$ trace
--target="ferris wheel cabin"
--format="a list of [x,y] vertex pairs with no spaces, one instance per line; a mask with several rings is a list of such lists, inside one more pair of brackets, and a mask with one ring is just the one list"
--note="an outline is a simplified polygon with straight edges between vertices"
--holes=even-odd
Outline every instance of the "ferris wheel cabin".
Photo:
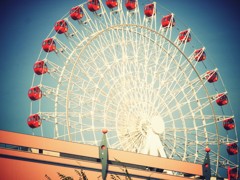
[[137,6],[137,0],[126,0],[125,3],[125,7],[129,10],[134,10]]
[[144,9],[144,13],[147,17],[151,17],[151,16],[155,15],[155,8],[153,3],[151,4],[149,4],[145,5]]
[[74,20],[79,20],[83,18],[84,14],[82,8],[78,6],[71,8],[70,13],[70,17]]
[[112,9],[118,6],[118,4],[117,0],[106,0],[106,4],[108,7],[108,8]]
[[223,126],[225,130],[231,130],[235,128],[235,124],[233,118],[228,118],[223,121]]
[[87,6],[88,4],[88,9],[92,12],[94,12],[100,9],[100,4],[99,0],[88,0]]
[[181,42],[186,42],[184,41],[189,42],[191,41],[191,35],[189,31],[190,30],[185,30],[180,32],[178,37]]
[[49,39],[45,39],[42,44],[42,49],[46,52],[51,52],[56,50],[56,44],[54,40],[52,39],[54,38],[47,38]]
[[27,120],[27,123],[30,128],[37,128],[41,126],[41,120],[39,115],[37,114],[33,114],[29,116]]
[[236,167],[232,168],[228,167],[228,179],[233,180],[237,180],[240,176],[238,174],[238,168]]
[[227,144],[227,151],[229,155],[234,155],[238,154],[238,148],[237,143],[229,143],[231,144]]
[[66,33],[68,30],[68,26],[65,20],[60,20],[56,22],[54,26],[55,31],[59,34]]
[[206,78],[209,83],[212,83],[218,81],[218,75],[216,71],[212,70],[208,71],[206,73]]
[[175,24],[175,18],[174,20],[173,14],[169,14],[169,15],[164,16],[161,21],[162,28],[163,27],[171,27],[175,26],[176,22]]
[[40,75],[44,74],[48,72],[48,68],[46,64],[43,60],[38,60],[40,61],[35,62],[33,68],[34,72],[38,75]]
[[41,90],[38,86],[33,86],[35,87],[31,87],[28,92],[28,97],[32,100],[34,101],[37,100],[41,99],[42,95],[42,91]]
[[220,94],[219,94],[216,96],[217,100],[216,98],[216,103],[220,106],[222,106],[228,104],[228,99],[226,94],[222,93]]
[[206,59],[206,54],[203,48],[199,49],[198,49],[194,51],[194,56],[195,60],[199,62],[200,61],[202,61]]

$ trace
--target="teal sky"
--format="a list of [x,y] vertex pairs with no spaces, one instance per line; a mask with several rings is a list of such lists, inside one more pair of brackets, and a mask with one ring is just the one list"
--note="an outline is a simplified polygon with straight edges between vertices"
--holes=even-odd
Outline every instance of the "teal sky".
[[[24,133],[31,133],[31,129],[26,125],[26,119],[29,115],[30,101],[27,96],[27,91],[31,85],[33,74],[32,68],[33,64],[36,60],[41,49],[42,40],[46,38],[53,27],[54,23],[70,10],[71,7],[81,4],[84,0],[53,0],[49,1],[45,0],[39,1],[34,0],[30,1],[24,0],[19,1],[15,0],[5,0],[0,2],[1,24],[0,28],[1,38],[0,65],[0,80],[1,84],[0,93],[1,110],[0,129]],[[176,0],[158,0],[156,1],[176,14],[186,25],[190,27],[207,49],[220,72],[224,83],[228,92],[228,96],[232,105],[238,128],[240,128],[240,87],[239,83],[240,76],[240,72],[239,68],[240,64],[240,38],[239,34],[240,30],[239,20],[240,16],[240,0],[212,0],[208,1]],[[140,3],[148,3],[152,1],[140,1]]]

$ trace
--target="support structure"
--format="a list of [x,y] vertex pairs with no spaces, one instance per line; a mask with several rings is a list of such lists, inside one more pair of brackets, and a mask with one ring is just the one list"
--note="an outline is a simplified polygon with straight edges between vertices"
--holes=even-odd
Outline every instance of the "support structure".
[[104,129],[102,131],[103,134],[102,141],[99,147],[99,157],[101,161],[102,167],[102,179],[105,180],[106,180],[107,175],[108,171],[108,153],[107,142],[106,135],[107,131],[108,130]]
[[210,180],[211,176],[211,172],[210,157],[209,156],[210,148],[207,147],[205,151],[206,151],[206,154],[203,165],[202,164],[203,168],[202,166],[203,172],[203,176],[204,176],[206,180]]
[[[124,180],[126,176],[130,176],[132,180],[159,179],[172,179],[176,180],[191,179],[193,178],[198,179],[204,178],[203,169],[202,164],[197,164],[169,159],[122,151],[110,149],[107,149],[107,145],[105,139],[106,134],[103,135],[103,140],[101,144],[101,148],[94,146],[80,144],[34,136],[3,131],[0,131],[0,163],[5,165],[0,168],[0,174],[3,179],[44,179],[45,174],[53,179],[58,179],[57,171],[66,175],[77,178],[78,176],[73,170],[83,170],[88,178],[92,180],[99,179],[102,175],[102,178],[107,180],[116,175]],[[167,170],[175,172],[179,172],[178,175],[172,175],[163,173],[163,170]],[[101,153],[99,158],[99,152]]]

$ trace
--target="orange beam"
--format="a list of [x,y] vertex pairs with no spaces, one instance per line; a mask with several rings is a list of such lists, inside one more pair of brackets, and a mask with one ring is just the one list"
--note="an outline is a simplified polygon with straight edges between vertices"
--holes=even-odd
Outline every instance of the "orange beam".
[[[58,179],[57,172],[77,178],[79,176],[74,172],[74,168],[78,170],[83,169],[89,179],[94,180],[101,176],[101,164],[99,163],[90,162],[79,160],[57,157],[44,155],[42,154],[37,154],[9,149],[4,149],[0,148],[0,162],[5,165],[0,169],[1,178],[6,179],[29,179],[27,178],[33,179],[37,179],[40,177],[44,177],[46,173],[50,177],[54,179]],[[142,180],[148,177],[162,179],[186,180],[190,180],[190,178],[174,176],[166,174],[162,174],[145,170],[139,170],[132,168],[127,168],[128,172],[132,176],[134,180]],[[109,165],[109,171],[107,179],[111,180],[111,174],[117,174],[121,178],[125,178],[123,171],[121,166]]]
[[59,152],[71,154],[78,155],[86,156],[94,158],[98,158],[98,147],[94,146],[79,144],[81,143],[76,143],[59,140],[52,139],[29,135],[4,131],[0,131],[0,143],[10,144],[15,145],[27,147],[31,148],[42,149],[49,151],[55,152]]
[[[48,151],[60,153],[64,153],[70,155],[86,157],[85,160],[79,159],[75,159],[38,154],[27,152],[13,151],[15,150],[0,149],[0,154],[1,160],[7,161],[5,157],[15,157],[9,160],[13,161],[13,159],[17,157],[21,159],[20,157],[25,158],[29,164],[32,158],[38,162],[42,161],[49,162],[44,165],[48,164],[55,163],[57,167],[59,162],[69,167],[78,167],[80,166],[86,169],[95,169],[99,170],[99,176],[101,173],[101,163],[96,161],[99,159],[99,151],[98,147],[94,146],[86,145],[58,140],[28,135],[4,131],[0,131],[0,143],[26,147],[38,149],[42,149],[44,152]],[[150,167],[167,170],[180,172],[202,176],[202,165],[191,163],[157,157],[146,155],[133,153],[122,151],[117,150],[109,149],[109,161],[113,161],[113,165],[109,164],[109,171],[111,172],[122,173],[121,166],[126,164],[128,172],[132,175],[136,175],[140,176],[149,177],[164,179],[183,179],[183,177],[176,177],[172,178],[172,176],[167,174],[161,173],[157,173],[153,171],[149,171],[141,169],[136,168],[140,166],[144,168],[145,167]],[[116,159],[122,162],[119,166],[115,165]],[[90,158],[91,160],[86,159]],[[127,165],[130,164],[130,167]],[[90,170],[91,172],[94,170]]]

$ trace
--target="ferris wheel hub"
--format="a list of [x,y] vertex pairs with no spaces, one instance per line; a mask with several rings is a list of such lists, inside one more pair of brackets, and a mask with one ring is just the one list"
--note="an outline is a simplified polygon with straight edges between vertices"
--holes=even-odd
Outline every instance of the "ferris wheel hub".
[[148,126],[149,126],[147,121],[141,121],[139,127],[141,134],[145,136],[147,135]]
[[165,129],[165,127],[163,119],[161,116],[156,116],[152,118],[150,122],[151,122],[151,128],[153,132],[159,135],[164,133]]

